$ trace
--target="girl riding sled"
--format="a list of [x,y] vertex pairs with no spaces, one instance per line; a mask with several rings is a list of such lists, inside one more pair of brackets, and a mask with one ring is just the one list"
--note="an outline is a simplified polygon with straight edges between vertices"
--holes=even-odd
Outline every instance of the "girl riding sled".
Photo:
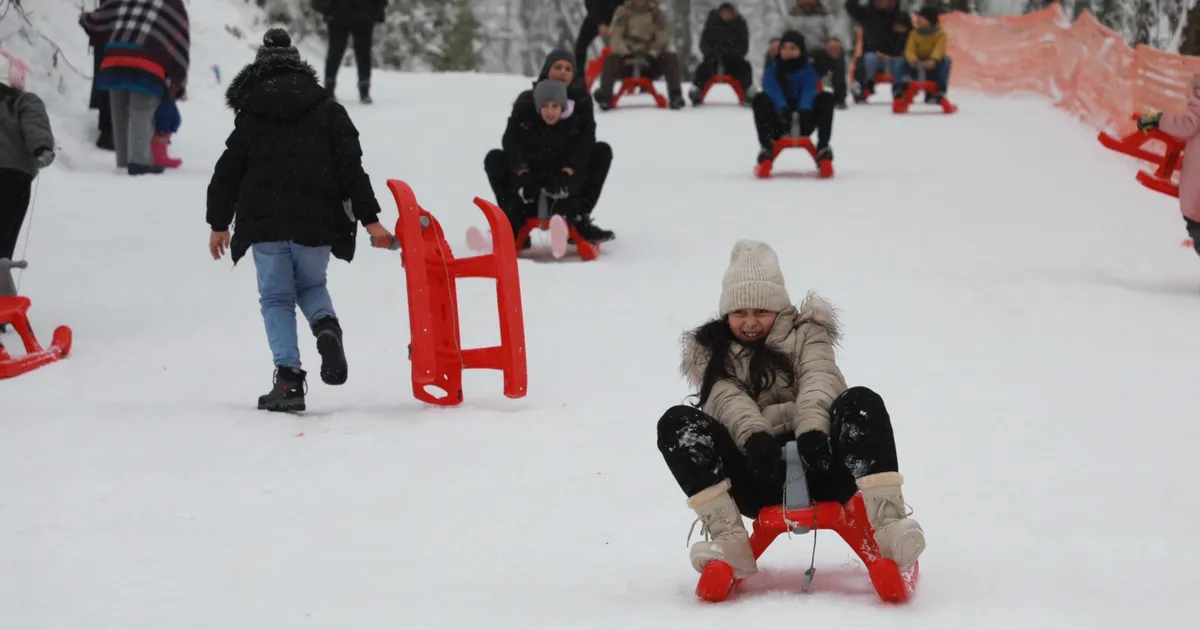
[[690,556],[694,568],[701,573],[709,561],[721,560],[731,565],[739,579],[758,571],[742,516],[755,518],[762,508],[782,503],[785,474],[782,447],[793,440],[805,466],[812,501],[846,503],[861,491],[880,552],[904,571],[913,565],[926,546],[921,525],[907,516],[890,417],[881,397],[867,387],[848,388],[836,362],[834,348],[841,333],[833,306],[813,292],[798,307],[791,304],[775,251],[765,243],[743,240],[736,242],[723,283],[718,317],[684,335],[681,371],[698,393],[696,406],[672,406],[660,419],[657,430],[659,450],[703,525],[704,540],[692,546]]

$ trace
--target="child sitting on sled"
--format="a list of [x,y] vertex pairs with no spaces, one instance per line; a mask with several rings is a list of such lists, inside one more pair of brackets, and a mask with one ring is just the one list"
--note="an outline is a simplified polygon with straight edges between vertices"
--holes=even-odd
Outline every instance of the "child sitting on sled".
[[1158,129],[1187,142],[1180,167],[1179,188],[1180,207],[1185,223],[1187,232],[1193,241],[1196,252],[1200,255],[1200,149],[1190,148],[1191,141],[1200,135],[1200,75],[1195,75],[1192,80],[1191,89],[1186,109],[1182,112],[1167,114],[1159,112],[1149,113],[1141,116],[1137,122],[1138,129],[1144,132],[1149,129]]
[[793,114],[799,114],[800,135],[808,137],[816,130],[818,137],[816,145],[818,162],[834,159],[829,143],[831,138],[835,103],[833,95],[820,89],[818,73],[807,54],[803,35],[796,31],[788,31],[781,37],[778,55],[771,59],[764,71],[763,90],[751,100],[755,124],[761,148],[758,158],[759,163],[772,159],[772,143],[791,132]]
[[811,500],[818,502],[835,501],[844,504],[861,492],[880,552],[904,571],[914,564],[926,545],[921,525],[907,516],[890,416],[880,395],[863,386],[848,388],[836,362],[834,348],[842,333],[833,308],[827,301],[811,292],[798,307],[792,305],[774,250],[765,243],[743,240],[735,243],[720,295],[719,316],[684,335],[681,371],[698,393],[696,406],[673,406],[658,420],[658,448],[702,524],[706,540],[692,546],[690,556],[694,568],[701,573],[708,562],[719,559],[732,566],[739,579],[758,571],[742,516],[755,518],[763,507],[781,504],[786,471],[781,448],[792,440],[806,467]]
[[950,58],[946,55],[947,35],[939,24],[939,14],[936,7],[926,6],[919,11],[915,20],[915,28],[909,34],[904,54],[907,63],[906,74],[903,84],[894,87],[894,95],[897,99],[903,94],[909,81],[918,77],[920,72],[924,71],[926,80],[934,81],[937,86],[937,92],[933,94],[926,93],[925,97],[926,103],[940,103],[945,96],[947,90],[951,64]]

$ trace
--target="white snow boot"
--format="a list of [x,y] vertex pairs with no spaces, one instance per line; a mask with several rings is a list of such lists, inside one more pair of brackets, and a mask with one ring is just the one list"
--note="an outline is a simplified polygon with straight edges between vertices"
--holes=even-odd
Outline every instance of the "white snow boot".
[[908,569],[916,562],[926,545],[923,530],[918,522],[908,517],[901,489],[903,478],[899,472],[885,472],[871,475],[857,479],[857,484],[862,493],[869,521],[875,532],[875,539],[883,557],[893,560],[903,572]]
[[699,516],[696,522],[702,522],[701,532],[705,539],[692,545],[690,555],[691,562],[698,572],[702,572],[707,563],[714,560],[722,560],[733,568],[735,578],[740,579],[757,572],[757,564],[749,543],[749,536],[737,506],[729,493],[730,481],[723,481],[700,492],[688,499],[688,504]]

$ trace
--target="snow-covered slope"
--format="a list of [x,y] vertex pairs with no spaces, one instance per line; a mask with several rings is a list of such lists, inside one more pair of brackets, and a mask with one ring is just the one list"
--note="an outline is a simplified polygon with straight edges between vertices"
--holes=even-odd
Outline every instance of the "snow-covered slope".
[[[258,313],[252,264],[214,263],[205,252],[204,191],[232,119],[205,67],[219,63],[228,77],[253,51],[224,31],[241,4],[214,2],[211,11],[194,10],[197,67],[175,150],[184,168],[160,177],[127,178],[74,127],[87,99],[55,120],[76,143],[40,180],[23,283],[40,336],[62,323],[74,327],[77,345],[70,359],[0,385],[0,626],[24,630],[75,628],[696,628],[765,627],[953,629],[1187,627],[1197,551],[1192,530],[1200,515],[1187,475],[1200,437],[1193,380],[1200,367],[1198,273],[1172,202],[1136,185],[1131,161],[1101,151],[1092,134],[1035,99],[987,99],[958,94],[958,115],[893,117],[884,104],[838,113],[835,131],[838,177],[752,179],[755,140],[749,111],[724,105],[677,112],[623,108],[600,117],[600,135],[617,154],[596,220],[619,234],[594,263],[520,263],[531,383],[526,399],[504,399],[498,373],[467,373],[464,405],[453,410],[425,407],[410,397],[405,288],[398,255],[361,248],[355,264],[331,266],[331,290],[345,328],[352,378],[341,389],[310,382],[310,412],[297,418],[256,412],[254,398],[270,386],[271,363]],[[778,540],[738,601],[698,605],[684,537],[693,518],[654,446],[657,417],[689,393],[677,374],[679,333],[714,313],[730,246],[738,238],[765,239],[778,249],[793,298],[817,289],[841,308],[847,335],[839,357],[849,381],[875,388],[890,404],[909,501],[929,538],[917,598],[903,607],[881,605],[851,551],[831,533],[820,534],[813,593],[798,593],[812,539]],[[457,253],[467,226],[483,224],[471,197],[490,195],[481,160],[499,141],[511,99],[529,80],[518,77],[380,74],[374,107],[346,104],[362,133],[367,166],[389,222],[396,218],[384,180],[403,178],[442,223]],[[485,281],[468,281],[459,292],[466,345],[496,342],[494,290]],[[777,170],[812,168],[801,155],[785,154]],[[317,354],[301,342],[310,368]]]

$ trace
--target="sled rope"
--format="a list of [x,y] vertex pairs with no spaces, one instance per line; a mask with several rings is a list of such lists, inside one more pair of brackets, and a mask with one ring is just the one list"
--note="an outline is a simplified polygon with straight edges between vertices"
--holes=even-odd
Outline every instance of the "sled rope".
[[[35,176],[33,190],[28,217],[28,227],[26,230],[25,241],[21,256],[21,260],[26,260],[36,207],[36,202],[38,189],[40,182],[40,174]],[[24,269],[20,269],[16,284],[17,294],[20,295],[20,288],[24,273]]]
[[[804,572],[804,580],[801,587],[802,593],[808,593],[815,575],[815,555],[817,547],[817,532],[819,528],[819,522],[818,517],[819,511],[814,509],[813,512],[813,527],[811,528],[813,536],[813,544],[810,562],[810,567]],[[789,520],[787,516],[787,485],[785,482],[783,490],[781,503],[784,507],[783,514],[783,518],[789,539],[793,531],[800,524]]]

